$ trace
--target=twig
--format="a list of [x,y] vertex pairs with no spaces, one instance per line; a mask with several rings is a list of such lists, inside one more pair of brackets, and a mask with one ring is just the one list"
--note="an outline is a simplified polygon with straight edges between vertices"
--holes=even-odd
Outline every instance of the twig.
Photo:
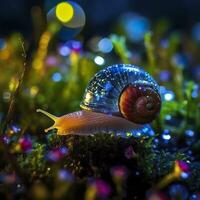
[[[27,68],[26,63],[26,54],[24,46],[24,44],[20,37],[20,43],[22,47],[23,52],[22,54],[24,61],[23,65],[23,69],[16,88],[11,97],[11,98],[7,114],[6,115],[5,120],[0,129],[0,135],[3,136],[3,135],[6,131],[7,127],[9,127],[10,123],[11,123],[13,114],[16,97],[18,94],[22,85],[25,73]],[[2,147],[5,155],[12,166],[16,173],[24,184],[27,186],[29,185],[28,176],[23,172],[12,153],[10,153],[9,148],[3,141],[4,140],[0,139],[0,144]]]

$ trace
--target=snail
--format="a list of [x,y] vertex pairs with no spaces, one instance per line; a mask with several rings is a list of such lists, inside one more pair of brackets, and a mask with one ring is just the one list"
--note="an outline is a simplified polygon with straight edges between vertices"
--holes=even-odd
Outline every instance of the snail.
[[87,87],[82,101],[80,105],[82,110],[64,115],[65,116],[57,117],[45,111],[38,109],[37,112],[40,112],[46,115],[55,121],[54,125],[47,129],[45,129],[45,132],[55,128],[58,135],[66,135],[70,134],[81,135],[86,135],[98,133],[115,133],[123,137],[132,136],[150,135],[155,134],[148,123],[154,120],[159,112],[161,107],[161,98],[159,92],[159,87],[155,80],[146,72],[141,68],[128,64],[116,64],[118,65],[113,65],[101,70],[92,78]]

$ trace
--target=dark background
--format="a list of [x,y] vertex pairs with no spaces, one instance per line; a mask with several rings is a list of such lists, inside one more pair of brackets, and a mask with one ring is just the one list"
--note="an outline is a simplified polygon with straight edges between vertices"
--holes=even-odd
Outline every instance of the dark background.
[[[89,27],[85,32],[88,34],[104,34],[109,33],[113,23],[117,20],[120,15],[127,11],[131,10],[140,14],[146,16],[155,21],[161,18],[168,18],[175,29],[182,29],[189,30],[194,23],[200,20],[200,0],[73,0],[78,3],[84,8],[87,18],[87,27]],[[3,36],[8,34],[14,31],[20,31],[26,36],[30,35],[32,30],[31,16],[30,11],[33,6],[38,5],[45,10],[45,0],[0,0],[0,35]],[[55,3],[53,0],[48,0]]]

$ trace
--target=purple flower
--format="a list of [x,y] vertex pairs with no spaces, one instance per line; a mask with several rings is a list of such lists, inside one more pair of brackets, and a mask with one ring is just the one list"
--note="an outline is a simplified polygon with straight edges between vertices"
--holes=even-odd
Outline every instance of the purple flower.
[[17,125],[11,125],[11,130],[15,133],[17,133],[21,131],[21,128]]
[[62,147],[60,148],[54,149],[49,151],[47,154],[47,159],[51,161],[56,162],[63,158],[68,152],[68,149],[66,147]]
[[160,72],[159,77],[161,81],[166,82],[170,80],[171,76],[171,75],[170,71],[166,70],[164,70]]
[[58,171],[58,178],[61,180],[65,181],[72,182],[74,179],[73,175],[68,171],[64,169],[62,169]]
[[19,144],[22,150],[22,151],[27,152],[31,150],[32,148],[32,141],[28,138],[22,137],[24,138],[20,138],[19,140]]
[[190,171],[189,166],[186,162],[181,160],[177,160],[176,162],[180,169],[184,172],[189,172]]
[[134,151],[133,147],[130,145],[130,146],[126,148],[124,154],[127,159],[131,159],[137,156],[137,155]]
[[105,181],[98,179],[96,180],[92,183],[92,186],[95,188],[97,195],[104,198],[110,195],[111,191],[111,188]]
[[5,134],[2,138],[2,139],[5,144],[9,144],[10,142],[10,138],[7,136]]
[[68,43],[67,41],[65,45],[69,47],[73,52],[77,52],[77,53],[81,52],[82,48],[82,43],[80,41],[74,40],[69,40]]

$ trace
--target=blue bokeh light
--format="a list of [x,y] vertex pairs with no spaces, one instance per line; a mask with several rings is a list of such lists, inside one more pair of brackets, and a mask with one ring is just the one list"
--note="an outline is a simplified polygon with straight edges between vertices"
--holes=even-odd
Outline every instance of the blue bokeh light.
[[108,53],[112,51],[113,47],[113,45],[110,39],[108,38],[104,38],[100,40],[98,44],[98,47],[100,51],[104,53]]
[[129,40],[131,40],[133,42],[139,42],[143,40],[144,36],[150,29],[150,24],[148,19],[144,17],[133,13],[130,13],[122,17],[122,26],[123,26]]
[[54,82],[58,82],[62,80],[62,75],[59,73],[57,72],[53,74],[52,77],[52,78]]

